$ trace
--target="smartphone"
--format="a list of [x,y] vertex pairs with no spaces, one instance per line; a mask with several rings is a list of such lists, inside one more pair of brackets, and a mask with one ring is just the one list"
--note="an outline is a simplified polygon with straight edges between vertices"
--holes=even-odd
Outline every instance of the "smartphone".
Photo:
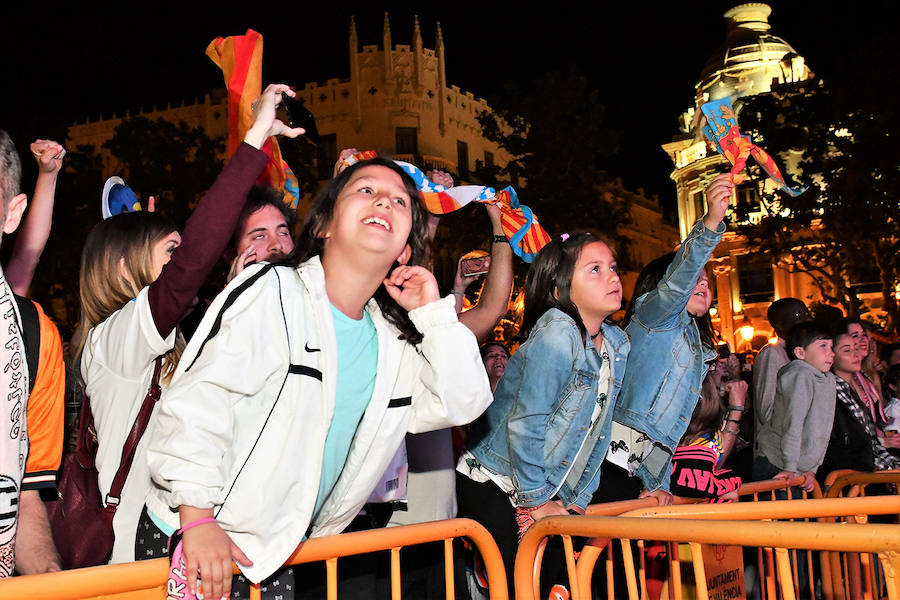
[[319,143],[319,137],[314,116],[305,106],[302,102],[282,92],[282,105],[287,115],[287,123],[290,128],[301,127],[306,131],[304,136],[316,145]]
[[720,359],[726,359],[730,357],[731,353],[730,348],[728,344],[723,342],[723,343],[719,344],[717,350],[718,348],[718,355]]
[[461,272],[464,277],[472,277],[487,273],[489,265],[488,256],[481,256],[464,259],[461,264]]

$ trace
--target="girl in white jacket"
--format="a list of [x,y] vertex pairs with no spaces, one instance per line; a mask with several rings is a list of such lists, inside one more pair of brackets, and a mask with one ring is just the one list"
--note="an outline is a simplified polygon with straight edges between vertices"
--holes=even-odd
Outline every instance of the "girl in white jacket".
[[96,462],[100,492],[107,503],[118,505],[113,521],[115,540],[110,561],[114,563],[133,561],[137,523],[150,483],[146,457],[147,442],[154,423],[152,417],[138,445],[119,498],[108,496],[123,456],[123,448],[151,385],[156,357],[162,358],[162,389],[167,386],[184,348],[184,341],[176,327],[190,309],[196,294],[214,265],[218,262],[234,230],[248,192],[267,164],[267,155],[259,149],[273,134],[294,137],[304,132],[302,128],[290,129],[275,117],[281,94],[295,95],[286,85],[269,85],[256,104],[253,122],[229,163],[200,202],[180,235],[173,224],[155,212],[132,212],[116,215],[97,224],[89,234],[82,252],[80,287],[83,338],[80,350],[80,370],[90,402],[98,443]]
[[377,158],[348,167],[330,183],[316,201],[297,246],[296,262],[291,266],[257,265],[242,272],[215,300],[188,346],[161,407],[149,451],[150,472],[157,487],[148,497],[147,510],[171,528],[182,527],[187,581],[193,592],[201,578],[205,598],[220,598],[230,594],[232,558],[251,581],[261,581],[279,568],[305,537],[340,533],[365,503],[407,432],[422,432],[470,422],[490,403],[491,395],[474,336],[457,320],[452,297],[440,299],[434,275],[420,265],[426,245],[425,214],[414,183],[393,161]]

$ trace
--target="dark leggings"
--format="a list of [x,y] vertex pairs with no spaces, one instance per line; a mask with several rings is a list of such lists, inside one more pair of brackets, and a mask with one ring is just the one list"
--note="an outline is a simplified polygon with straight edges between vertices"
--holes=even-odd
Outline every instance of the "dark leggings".
[[591,504],[637,499],[643,488],[643,484],[640,478],[629,474],[625,469],[604,459],[601,468],[601,475],[598,487],[591,499]]
[[[509,598],[514,598],[514,566],[518,545],[518,528],[516,524],[515,511],[507,494],[492,482],[477,483],[457,472],[457,489],[458,517],[474,519],[486,528],[497,544],[506,570]],[[565,565],[565,559],[560,538],[554,537],[549,539],[542,561],[540,598],[548,597],[550,589],[554,584],[563,584],[570,588]]]
[[[458,517],[474,519],[486,528],[497,544],[506,570],[509,598],[514,598],[513,572],[515,557],[518,546],[517,528],[514,511],[509,498],[499,487],[492,482],[477,483],[457,472],[457,489]],[[488,585],[494,585],[489,580]]]

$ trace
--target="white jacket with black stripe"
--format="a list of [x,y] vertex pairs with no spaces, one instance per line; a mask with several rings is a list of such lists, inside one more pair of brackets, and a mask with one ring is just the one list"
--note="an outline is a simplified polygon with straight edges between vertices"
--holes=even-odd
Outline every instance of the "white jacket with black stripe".
[[217,520],[254,564],[243,571],[255,583],[274,572],[292,553],[305,534],[316,537],[340,533],[360,511],[408,432],[419,433],[467,423],[479,416],[493,399],[474,335],[457,320],[451,296],[411,311],[408,315],[424,338],[416,347],[398,339],[398,332],[383,316],[373,300],[366,307],[378,332],[378,363],[373,396],[358,427],[342,473],[313,525],[310,520],[317,494],[325,439],[335,406],[337,356],[333,323],[321,265],[316,257],[296,268],[264,266],[245,269],[213,302],[184,353],[156,416],[148,456],[154,487],[146,500],[149,510],[177,528],[177,506],[215,507]]

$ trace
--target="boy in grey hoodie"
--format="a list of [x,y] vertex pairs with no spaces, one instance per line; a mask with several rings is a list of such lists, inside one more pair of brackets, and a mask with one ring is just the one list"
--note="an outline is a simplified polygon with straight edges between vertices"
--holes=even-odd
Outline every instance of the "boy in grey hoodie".
[[789,478],[799,474],[805,478],[804,489],[812,491],[814,484],[814,474],[823,461],[833,423],[836,393],[834,376],[829,372],[834,358],[831,335],[824,328],[811,322],[794,325],[787,337],[787,349],[796,358],[778,372],[776,391],[771,422],[764,424],[757,436],[759,452],[753,467],[753,479]]

